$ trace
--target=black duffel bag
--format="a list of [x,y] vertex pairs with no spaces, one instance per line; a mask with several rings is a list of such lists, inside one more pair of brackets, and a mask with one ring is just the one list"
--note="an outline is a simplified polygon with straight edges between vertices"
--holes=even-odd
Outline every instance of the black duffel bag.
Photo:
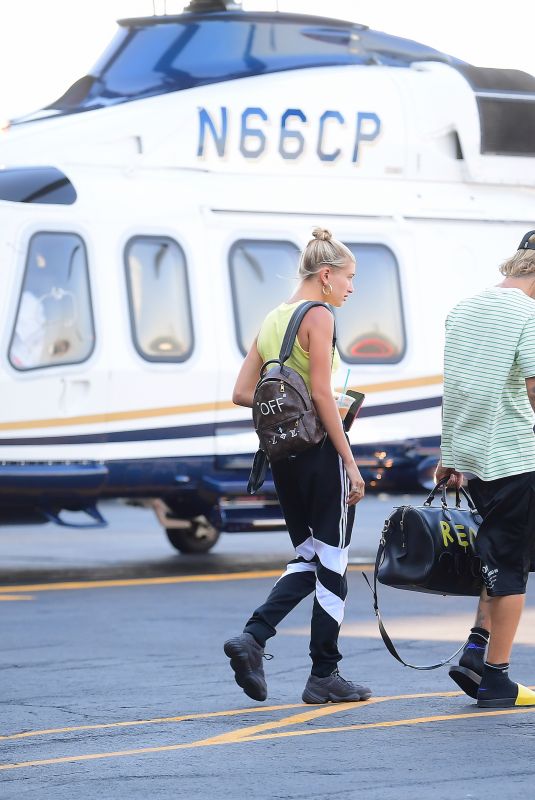
[[[377,580],[382,584],[396,588],[446,595],[479,596],[482,586],[481,563],[474,550],[474,543],[481,519],[467,491],[463,488],[456,492],[456,507],[447,507],[445,481],[435,486],[422,506],[403,506],[396,508],[385,522],[379,546],[377,565]],[[432,506],[433,500],[441,489],[441,505]],[[469,504],[467,509],[461,508],[460,499],[461,493]]]
[[[377,582],[390,587],[420,592],[459,596],[479,596],[483,585],[481,574],[481,563],[474,550],[474,542],[482,520],[468,492],[463,487],[456,492],[456,502],[454,507],[447,505],[446,489],[447,477],[435,486],[422,506],[403,506],[396,508],[385,522],[376,558],[373,583],[374,608],[378,621],[381,635],[389,651],[399,662],[416,669],[434,669],[447,663],[461,651],[465,643],[451,656],[437,664],[422,666],[409,665],[398,654],[383,625],[378,605]],[[436,495],[440,490],[441,496],[440,505],[432,505]],[[468,509],[461,508],[461,493],[467,501]]]

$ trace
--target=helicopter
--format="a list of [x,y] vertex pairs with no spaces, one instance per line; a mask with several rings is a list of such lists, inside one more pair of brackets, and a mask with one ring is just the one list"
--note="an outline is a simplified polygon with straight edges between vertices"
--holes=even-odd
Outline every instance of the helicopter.
[[476,67],[424,45],[341,20],[278,12],[250,12],[224,0],[193,0],[182,14],[119,20],[116,36],[90,71],[47,107],[13,120],[0,133],[0,194],[2,289],[0,300],[0,524],[51,522],[70,528],[106,525],[97,503],[110,497],[153,506],[172,546],[185,553],[210,551],[222,532],[279,530],[285,527],[271,479],[256,496],[246,494],[247,477],[258,443],[249,411],[231,403],[233,382],[266,312],[292,294],[299,254],[317,223],[329,228],[352,250],[357,262],[357,292],[336,315],[341,366],[335,380],[366,393],[366,401],[349,437],[358,463],[370,489],[411,489],[428,484],[438,455],[441,410],[443,323],[451,305],[495,280],[496,267],[535,219],[535,77],[520,71]]

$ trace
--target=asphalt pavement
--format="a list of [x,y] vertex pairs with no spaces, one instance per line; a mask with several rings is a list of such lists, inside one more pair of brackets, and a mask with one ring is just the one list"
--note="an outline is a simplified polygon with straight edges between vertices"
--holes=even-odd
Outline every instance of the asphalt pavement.
[[[305,706],[300,697],[309,672],[308,639],[311,600],[304,601],[284,622],[267,648],[273,659],[265,663],[269,692],[266,703],[254,703],[237,687],[222,648],[223,640],[240,631],[246,618],[269,590],[289,553],[284,534],[225,535],[203,562],[174,553],[146,511],[115,506],[106,509],[113,522],[108,533],[59,531],[51,527],[1,531],[0,604],[3,619],[0,652],[1,687],[0,796],[5,800],[32,796],[32,800],[164,798],[174,797],[203,800],[232,798],[310,800],[341,798],[373,800],[503,800],[531,795],[535,771],[532,755],[535,715],[528,709],[481,711],[449,681],[446,669],[420,673],[400,666],[385,650],[378,633],[360,563],[350,565],[348,607],[341,634],[342,674],[373,688],[371,700],[355,704]],[[385,589],[380,594],[386,624],[405,657],[418,663],[438,660],[457,648],[471,624],[475,603],[471,598],[447,598]],[[380,524],[393,498],[378,499],[362,506],[351,559],[361,562],[373,551]],[[528,606],[515,648],[513,676],[527,684],[534,684],[535,604],[528,591]]]

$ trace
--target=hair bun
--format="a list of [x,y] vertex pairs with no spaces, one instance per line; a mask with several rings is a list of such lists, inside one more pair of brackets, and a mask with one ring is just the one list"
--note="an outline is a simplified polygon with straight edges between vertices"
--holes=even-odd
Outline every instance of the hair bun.
[[332,238],[332,234],[329,230],[317,227],[312,230],[312,235],[315,239],[325,241],[330,241]]

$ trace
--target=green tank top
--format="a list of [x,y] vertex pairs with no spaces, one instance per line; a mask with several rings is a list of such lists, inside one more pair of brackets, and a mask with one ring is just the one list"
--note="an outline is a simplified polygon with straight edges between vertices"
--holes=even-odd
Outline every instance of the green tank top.
[[[283,303],[268,313],[260,329],[257,340],[257,349],[263,362],[278,358],[284,335],[290,319],[295,309],[305,301],[298,301],[292,304]],[[296,336],[290,357],[285,363],[299,373],[303,378],[310,393],[311,392],[309,353],[302,348]],[[340,357],[336,347],[331,370],[333,374],[337,371],[340,365]]]

